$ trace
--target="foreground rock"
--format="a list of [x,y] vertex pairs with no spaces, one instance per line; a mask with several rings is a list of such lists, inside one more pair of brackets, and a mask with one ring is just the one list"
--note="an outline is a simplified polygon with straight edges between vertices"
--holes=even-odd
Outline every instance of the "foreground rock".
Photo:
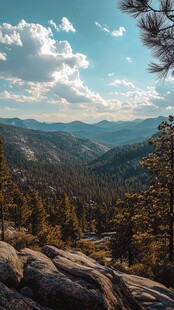
[[[27,263],[24,269],[24,283],[33,290],[34,295],[37,300],[44,305],[49,306],[54,309],[67,309],[87,310],[92,309],[96,310],[115,309],[141,309],[140,305],[135,300],[130,293],[128,288],[124,286],[124,282],[121,286],[117,278],[111,270],[101,266],[81,253],[63,251],[51,246],[47,246],[42,250],[45,254],[27,249],[22,250],[21,252],[23,259],[27,257]],[[124,289],[127,292],[125,297]]]
[[154,281],[141,277],[119,273],[124,282],[127,284],[131,291],[133,295],[141,304],[144,308],[153,310],[154,309],[160,309],[158,310],[166,309],[170,310],[174,309],[174,293],[168,289],[163,285]]
[[10,287],[17,287],[22,277],[23,272],[21,263],[14,248],[10,245],[6,243],[2,242],[0,242],[0,281]]
[[7,288],[5,285],[0,282],[0,310],[42,310],[47,309],[43,307],[42,307],[38,304],[32,300],[23,296],[20,294],[15,290]]
[[[34,251],[30,249],[24,249],[17,253],[12,247],[5,243],[0,242],[0,247],[1,253],[7,253],[0,256],[0,267],[3,275],[0,279],[0,310],[4,309],[9,310],[13,309],[26,310],[54,309],[59,310],[113,310],[122,309],[127,310],[131,309],[136,310],[147,308],[148,309],[174,309],[174,294],[163,286],[155,282],[142,278],[123,274],[101,265],[79,252],[71,252],[60,250],[52,246],[47,246],[43,248],[42,252]],[[5,269],[7,265],[12,270],[11,275],[11,281],[10,283],[8,273],[3,273],[3,265]],[[11,253],[13,253],[13,260],[11,254]]]

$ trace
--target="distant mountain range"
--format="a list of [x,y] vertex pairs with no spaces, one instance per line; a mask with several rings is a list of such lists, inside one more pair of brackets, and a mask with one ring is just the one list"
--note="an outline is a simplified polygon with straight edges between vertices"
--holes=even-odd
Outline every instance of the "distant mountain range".
[[64,132],[44,132],[36,130],[31,130],[23,128],[9,126],[9,125],[0,124],[0,136],[3,138],[6,151],[7,149],[10,157],[10,154],[15,158],[11,161],[14,161],[20,157],[23,160],[36,162],[36,163],[42,160],[46,163],[61,164],[65,164],[70,161],[84,161],[89,162],[100,156],[110,149],[106,146],[95,141],[92,141],[88,139],[77,138],[68,133]]
[[143,120],[138,119],[131,121],[124,121],[112,122],[105,120],[99,122],[94,124],[87,124],[83,122],[78,121],[74,121],[69,123],[54,123],[50,124],[45,122],[39,122],[33,119],[27,119],[23,120],[18,118],[0,118],[0,123],[26,129],[30,129],[48,132],[66,132],[78,138],[85,138],[97,141],[110,147],[112,147],[124,144],[130,144],[144,141],[150,136],[154,134],[157,130],[158,125],[163,121],[167,119],[166,117],[160,116],[156,118],[150,118]]

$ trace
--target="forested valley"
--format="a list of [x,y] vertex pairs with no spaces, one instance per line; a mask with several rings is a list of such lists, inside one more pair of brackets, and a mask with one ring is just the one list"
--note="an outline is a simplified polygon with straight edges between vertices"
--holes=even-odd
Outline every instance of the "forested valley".
[[[29,246],[37,249],[46,244],[51,244],[63,248],[71,248],[80,250],[106,264],[112,265],[123,271],[157,279],[170,286],[170,279],[163,275],[166,266],[173,261],[173,171],[174,149],[173,141],[174,119],[171,115],[168,121],[162,122],[157,133],[148,142],[126,145],[103,151],[103,147],[99,149],[89,141],[85,140],[85,146],[88,145],[87,153],[80,152],[82,141],[76,141],[76,148],[72,148],[70,135],[63,134],[63,136],[54,134],[48,138],[47,134],[36,131],[25,130],[10,126],[0,125],[1,135],[0,164],[1,175],[0,182],[0,199],[1,239],[9,242],[18,249]],[[52,160],[48,153],[49,147],[57,152]],[[84,236],[93,236],[102,242],[94,242]],[[61,141],[62,151],[56,143],[57,139]],[[89,144],[91,148],[89,157]],[[71,144],[68,150],[67,144]]]

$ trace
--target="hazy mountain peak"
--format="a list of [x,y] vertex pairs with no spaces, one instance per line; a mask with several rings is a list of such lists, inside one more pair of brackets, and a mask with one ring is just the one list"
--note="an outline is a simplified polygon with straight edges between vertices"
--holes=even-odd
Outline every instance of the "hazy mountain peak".
[[134,143],[141,142],[145,140],[150,136],[157,132],[157,128],[160,123],[168,118],[161,116],[155,118],[149,118],[141,120],[125,121],[119,121],[115,122],[113,121],[103,120],[97,123],[93,124],[88,124],[84,122],[77,120],[67,123],[60,123],[62,122],[52,123],[40,122],[34,119],[28,119],[22,120],[19,118],[1,118],[0,123],[6,124],[29,129],[38,130],[46,132],[67,132],[78,138],[85,138],[96,141],[99,143],[107,145],[113,147],[118,145]]

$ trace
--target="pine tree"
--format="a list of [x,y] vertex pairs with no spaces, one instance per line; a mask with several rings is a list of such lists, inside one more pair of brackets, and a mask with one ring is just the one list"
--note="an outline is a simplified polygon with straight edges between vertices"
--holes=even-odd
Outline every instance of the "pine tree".
[[167,210],[164,197],[165,197],[165,193],[162,189],[151,186],[139,196],[140,200],[136,206],[136,211],[133,219],[134,223],[135,230],[133,238],[135,243],[138,250],[137,257],[137,263],[140,263],[147,267],[151,273],[163,260],[163,263],[166,257],[168,227],[166,226],[167,220]]
[[87,227],[86,212],[86,211],[84,203],[78,202],[76,205],[76,213],[79,223],[79,225],[83,233],[84,233]]
[[12,195],[13,197],[12,204],[9,206],[8,211],[8,216],[10,220],[14,221],[15,228],[19,229],[20,230],[22,226],[25,227],[26,227],[29,222],[29,219],[31,215],[31,210],[28,205],[25,197],[16,185],[14,183],[14,187]]
[[4,154],[4,145],[2,139],[0,139],[0,209],[1,227],[1,239],[3,242],[5,237],[4,218],[4,208],[9,198],[10,187],[12,186],[12,183],[10,175],[5,161]]
[[173,260],[173,240],[174,206],[174,126],[173,124],[174,120],[174,116],[169,116],[168,121],[162,122],[158,128],[162,133],[156,138],[150,138],[149,142],[153,145],[155,149],[153,153],[150,154],[142,160],[141,165],[147,168],[150,173],[150,183],[153,187],[157,193],[161,191],[164,195],[161,195],[161,204],[168,208],[168,215],[169,237],[169,261],[172,262]]
[[77,241],[79,240],[81,232],[79,225],[78,219],[76,215],[75,208],[72,204],[71,207],[71,209],[70,216],[66,223],[65,222],[68,232],[68,236],[71,243],[76,244]]
[[104,204],[96,206],[96,212],[95,216],[96,220],[96,230],[98,234],[100,234],[106,231],[107,230],[107,226],[108,222],[107,219],[108,213],[107,206]]
[[57,222],[54,224],[59,225],[60,225],[61,229],[62,240],[65,242],[76,243],[77,240],[79,239],[81,231],[79,225],[78,219],[75,211],[75,207],[71,204],[66,194],[65,194],[62,199],[57,205],[56,212],[55,214],[57,214]]
[[2,140],[0,140],[0,208],[1,224],[1,240],[4,241],[4,215],[3,198],[3,193],[4,177],[5,168],[4,155],[4,148]]
[[118,259],[122,262],[124,260],[128,260],[129,267],[132,265],[139,250],[137,244],[137,238],[134,238],[138,231],[138,227],[136,224],[136,218],[139,213],[141,209],[141,204],[142,196],[135,194],[125,194],[124,200],[119,200],[116,202],[114,218],[112,223],[115,234],[111,241],[111,246],[112,254],[113,258]]
[[31,233],[35,236],[37,236],[44,228],[46,224],[47,215],[44,209],[43,204],[40,197],[38,196],[37,192],[34,192],[30,194],[28,203],[31,211],[30,219],[31,229]]

